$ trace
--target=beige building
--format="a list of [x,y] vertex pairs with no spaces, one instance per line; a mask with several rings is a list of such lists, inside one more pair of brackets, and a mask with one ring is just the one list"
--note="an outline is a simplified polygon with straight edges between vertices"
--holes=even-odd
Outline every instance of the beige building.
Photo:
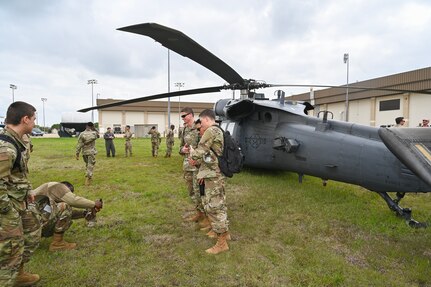
[[[159,132],[164,136],[169,124],[168,117],[168,101],[147,101],[119,106],[101,109],[98,112],[99,131],[104,132],[109,127],[113,128],[114,132],[119,133],[123,133],[126,125],[130,125],[132,130],[136,137],[145,137],[149,136],[148,133],[152,126],[156,126]],[[197,119],[200,112],[206,109],[212,109],[215,103],[187,102],[178,102],[170,101],[170,122],[175,125],[175,133],[178,133],[178,127],[183,125],[183,121],[180,117],[180,110],[186,106],[190,107],[194,110],[195,118]],[[97,99],[97,105],[101,105],[123,101],[117,99]]]
[[[348,97],[349,101],[348,116],[348,121],[365,125],[374,126],[389,126],[395,124],[395,118],[401,116],[405,118],[407,127],[416,127],[421,123],[423,118],[431,118],[431,94],[423,94],[413,92],[415,91],[426,91],[431,92],[431,67],[421,69],[397,74],[349,84]],[[340,88],[331,88],[292,96],[291,99],[311,102],[315,107],[314,113],[315,117],[321,111],[327,110],[333,112],[333,118],[337,120],[344,120],[345,116],[346,87]],[[413,91],[411,92],[382,91],[374,90],[364,90],[354,89],[355,86],[376,88],[399,89]],[[314,94],[314,105],[313,103],[313,93]]]

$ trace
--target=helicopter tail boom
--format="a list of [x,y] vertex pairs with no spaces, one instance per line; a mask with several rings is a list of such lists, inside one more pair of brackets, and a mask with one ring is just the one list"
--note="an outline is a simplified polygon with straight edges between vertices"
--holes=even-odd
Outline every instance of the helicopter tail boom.
[[380,128],[378,132],[383,142],[392,153],[406,166],[425,182],[429,185],[431,185],[431,129],[425,128]]

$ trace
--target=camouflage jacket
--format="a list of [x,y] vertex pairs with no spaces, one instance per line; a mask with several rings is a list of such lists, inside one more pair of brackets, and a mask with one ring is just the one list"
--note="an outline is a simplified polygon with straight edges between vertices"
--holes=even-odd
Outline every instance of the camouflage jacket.
[[133,134],[129,131],[126,131],[124,135],[124,137],[126,141],[130,141],[132,137]]
[[205,132],[200,140],[197,148],[190,155],[192,159],[200,162],[199,170],[197,176],[198,179],[203,178],[209,178],[220,177],[222,176],[221,172],[219,168],[217,155],[221,155],[223,151],[224,140],[222,131],[218,128],[214,126],[210,126]]
[[80,197],[71,192],[67,186],[59,182],[50,182],[43,184],[34,190],[33,192],[36,197],[36,199],[41,196],[45,196],[49,198],[51,202],[59,203],[62,202],[68,203],[67,204],[72,207],[86,209],[95,207],[95,202],[82,197]]
[[180,148],[179,153],[184,156],[183,165],[183,170],[186,171],[194,171],[198,169],[196,167],[189,164],[188,161],[189,154],[186,154],[182,153],[182,150],[185,145],[192,146],[190,147],[196,148],[199,142],[199,131],[193,126],[191,127],[185,126],[182,131],[182,135],[180,143]]
[[85,155],[95,155],[97,152],[95,146],[95,142],[96,140],[99,136],[98,132],[93,130],[86,130],[80,134],[78,138],[78,143],[76,147],[76,154],[79,155],[82,149],[82,154]]
[[166,137],[166,144],[169,145],[174,145],[174,133],[172,129],[168,129],[168,131]]
[[95,202],[82,197],[80,197],[71,192],[67,186],[61,183],[57,182],[48,182],[40,186],[33,191],[37,203],[43,202],[44,198],[48,198],[49,204],[49,210],[44,209],[47,213],[48,211],[49,217],[42,216],[42,224],[44,224],[51,218],[55,218],[59,212],[57,203],[64,202],[72,207],[85,209],[89,209],[95,207]]
[[151,135],[151,141],[152,143],[156,143],[159,144],[161,140],[161,136],[159,132],[156,130],[151,130],[147,133]]
[[[32,188],[28,178],[28,166],[27,151],[28,147],[22,140],[16,132],[9,128],[7,126],[1,133],[10,137],[17,143],[21,150],[17,151],[13,144],[2,140],[0,140],[0,210],[7,210],[10,206],[10,197],[20,202],[24,202],[29,192]],[[14,167],[14,164],[17,157],[17,153],[21,153],[21,160],[18,166]]]

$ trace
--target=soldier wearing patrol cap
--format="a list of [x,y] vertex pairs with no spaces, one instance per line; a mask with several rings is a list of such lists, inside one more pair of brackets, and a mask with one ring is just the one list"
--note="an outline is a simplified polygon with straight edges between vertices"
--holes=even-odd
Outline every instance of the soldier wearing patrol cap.
[[153,126],[148,133],[149,134],[151,135],[152,152],[152,156],[157,158],[158,154],[158,151],[161,140],[161,136],[159,132],[157,130],[156,126]]
[[125,139],[125,157],[130,156],[132,156],[132,146],[131,139],[133,135],[131,131],[130,132],[130,127],[128,124],[125,129],[124,137]]
[[38,237],[39,223],[38,218],[30,209],[28,205],[34,201],[34,196],[31,190],[32,188],[28,178],[27,157],[26,159],[28,146],[23,140],[23,136],[31,132],[35,124],[35,115],[36,109],[28,103],[18,101],[11,104],[7,110],[6,123],[7,125],[0,135],[0,286],[29,286],[39,281],[40,279],[39,275],[24,272],[24,263],[28,262],[33,251],[36,249],[37,245],[29,245],[38,241],[32,239]]
[[189,158],[190,147],[195,148],[197,147],[199,140],[199,132],[195,125],[193,108],[185,107],[181,111],[181,117],[184,123],[184,127],[181,130],[180,145],[180,149],[179,153],[184,157],[183,162],[184,179],[185,179],[190,198],[194,205],[196,213],[187,218],[188,221],[198,222],[202,228],[207,228],[209,221],[205,213],[204,206],[203,206],[196,177],[198,171],[197,167],[190,164],[188,160]]
[[166,151],[165,158],[167,157],[171,157],[172,149],[174,145],[174,133],[175,125],[171,125],[166,135]]
[[98,137],[99,139],[99,134],[97,130],[95,130],[93,122],[88,122],[85,131],[79,134],[78,141],[76,148],[76,159],[79,160],[79,156],[82,150],[83,159],[86,165],[86,178],[85,185],[91,185],[93,176],[93,172],[96,161],[95,155],[98,153],[95,147],[95,142]]
[[216,127],[215,116],[214,111],[208,109],[201,112],[199,116],[201,123],[201,130],[203,134],[196,149],[190,148],[190,157],[189,162],[192,166],[200,162],[197,178],[199,184],[204,191],[203,200],[205,211],[210,220],[212,230],[206,234],[210,237],[218,238],[216,244],[205,251],[210,254],[217,254],[229,250],[227,240],[230,240],[229,227],[229,223],[227,215],[227,211],[224,184],[224,177],[218,165],[218,156],[223,153],[224,143],[224,139],[223,134],[220,128]]

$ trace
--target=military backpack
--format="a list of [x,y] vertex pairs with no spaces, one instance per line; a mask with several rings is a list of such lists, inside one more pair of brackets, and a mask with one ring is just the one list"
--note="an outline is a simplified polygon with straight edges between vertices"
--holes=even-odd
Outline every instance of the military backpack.
[[218,164],[221,171],[226,177],[232,177],[235,173],[239,173],[242,168],[244,160],[244,156],[242,153],[241,149],[237,143],[232,137],[228,131],[224,131],[222,128],[217,125],[214,125],[222,131],[223,135],[224,142],[222,154],[218,155],[213,151],[217,155],[218,159]]
[[15,140],[11,137],[5,134],[0,134],[0,140],[11,143],[15,148],[17,152],[17,154],[13,167],[13,169],[18,168],[22,173],[21,163],[21,159],[22,155],[21,154],[23,151],[19,146]]

